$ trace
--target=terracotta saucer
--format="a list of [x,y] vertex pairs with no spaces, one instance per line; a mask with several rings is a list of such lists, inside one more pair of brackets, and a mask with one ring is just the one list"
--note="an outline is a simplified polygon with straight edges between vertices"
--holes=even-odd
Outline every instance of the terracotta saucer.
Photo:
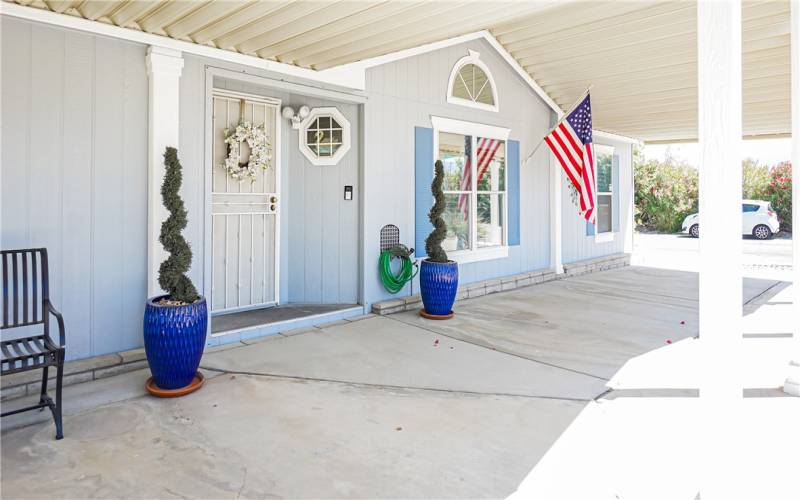
[[176,389],[160,389],[155,383],[152,376],[148,379],[145,385],[147,391],[152,395],[158,397],[165,398],[180,397],[191,393],[197,390],[203,386],[205,382],[205,379],[202,373],[198,371],[190,384],[184,387]]
[[454,316],[454,312],[451,310],[448,314],[444,315],[437,315],[431,314],[426,312],[425,309],[420,309],[420,315],[425,318],[433,320],[445,320],[450,319]]

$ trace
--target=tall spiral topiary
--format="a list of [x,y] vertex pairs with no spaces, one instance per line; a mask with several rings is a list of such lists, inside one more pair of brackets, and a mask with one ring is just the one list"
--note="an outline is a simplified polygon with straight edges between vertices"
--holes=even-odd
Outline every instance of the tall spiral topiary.
[[191,266],[192,254],[190,247],[180,232],[187,226],[187,213],[184,203],[179,194],[179,190],[182,182],[182,168],[177,155],[177,150],[173,147],[167,147],[164,155],[166,170],[164,179],[161,189],[162,200],[170,215],[162,224],[159,239],[164,248],[170,255],[159,267],[159,286],[169,294],[170,299],[187,303],[194,303],[199,297],[198,292],[192,282],[185,274]]
[[440,159],[435,162],[435,171],[431,189],[434,199],[434,204],[429,213],[429,219],[434,228],[425,240],[425,246],[429,261],[441,263],[449,262],[447,255],[441,244],[445,239],[447,232],[447,227],[442,215],[445,209],[445,196],[443,191],[444,173],[443,165]]

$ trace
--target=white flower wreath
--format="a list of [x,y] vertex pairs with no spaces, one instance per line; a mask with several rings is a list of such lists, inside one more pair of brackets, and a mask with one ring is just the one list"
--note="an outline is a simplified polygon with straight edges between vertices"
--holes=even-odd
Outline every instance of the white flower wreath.
[[[234,128],[225,130],[225,142],[228,147],[228,154],[222,166],[232,178],[240,181],[247,177],[254,183],[259,171],[268,169],[272,155],[271,146],[264,125],[254,125],[249,122],[241,122]],[[243,164],[241,162],[241,145],[243,141],[247,143],[251,151],[249,161]]]

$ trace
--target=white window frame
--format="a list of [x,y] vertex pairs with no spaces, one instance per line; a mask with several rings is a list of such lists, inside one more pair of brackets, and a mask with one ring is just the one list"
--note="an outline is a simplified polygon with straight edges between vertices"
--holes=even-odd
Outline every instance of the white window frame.
[[611,191],[600,193],[598,185],[599,180],[599,176],[595,174],[595,205],[599,213],[599,194],[611,195],[611,230],[604,232],[599,232],[599,221],[596,221],[595,232],[595,242],[601,243],[614,241],[617,233],[613,227],[613,221],[615,206],[615,197],[618,196],[618,187],[613,185],[613,159],[615,152],[615,146],[606,144],[597,143],[593,145],[594,149],[595,164],[597,164],[597,156],[601,150],[605,150],[610,153],[612,160],[612,174]]
[[[458,60],[451,71],[447,87],[447,95],[446,99],[448,103],[460,105],[495,112],[499,112],[499,101],[496,83],[491,72],[486,64],[480,60],[480,55],[478,51],[469,50],[468,55]],[[459,75],[461,68],[468,64],[473,64],[483,70],[487,77],[487,83],[490,87],[493,98],[494,105],[477,102],[459,97],[453,95],[454,84]]]
[[[336,165],[349,150],[351,146],[351,128],[350,123],[340,111],[334,107],[321,107],[312,109],[307,117],[298,125],[299,141],[299,147],[302,154],[313,164],[319,166],[327,166]],[[331,157],[321,157],[314,153],[309,147],[307,141],[307,129],[317,118],[329,116],[337,121],[342,128],[342,143],[336,152]]]
[[[447,252],[449,259],[461,264],[503,258],[508,257],[508,165],[506,164],[505,202],[503,206],[503,233],[501,246],[482,248],[477,248],[477,181],[475,171],[471,177],[472,183],[470,199],[470,249]],[[472,136],[472,155],[476,154],[476,141],[477,137],[496,139],[504,141],[507,152],[510,129],[501,127],[434,116],[430,116],[434,139],[432,164],[439,159],[439,132],[467,135]],[[476,169],[476,161],[471,161],[472,168]]]

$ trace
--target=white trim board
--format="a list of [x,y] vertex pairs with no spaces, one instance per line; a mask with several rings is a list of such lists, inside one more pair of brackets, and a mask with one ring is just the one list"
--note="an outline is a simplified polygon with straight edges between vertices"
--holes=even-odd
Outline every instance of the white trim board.
[[24,6],[0,0],[0,15],[12,17],[104,36],[132,41],[152,46],[175,50],[185,53],[220,60],[316,82],[339,86],[347,89],[364,90],[364,75],[342,67],[318,71],[207,46],[197,44],[94,21],[37,8]]
[[459,36],[324,70],[318,71],[216,48],[170,38],[54,12],[7,2],[0,0],[0,14],[8,16],[110,37],[123,39],[149,45],[177,50],[186,53],[243,65],[316,82],[334,85],[353,90],[366,90],[366,69],[410,57],[478,39],[485,39],[523,80],[561,117],[564,112],[546,92],[531,77],[502,45],[488,31],[484,30]]
[[[483,30],[343,65],[320,71],[300,67],[225,50],[111,25],[36,8],[0,1],[0,14],[8,16],[110,37],[123,39],[149,45],[177,50],[185,53],[238,64],[308,81],[336,86],[347,90],[362,91],[366,89],[366,69],[478,39],[486,40],[520,78],[562,119],[565,112],[529,74],[489,31]],[[639,139],[598,131],[594,132],[605,134],[607,138],[633,143],[641,143]]]
[[403,59],[464,43],[469,41],[482,39],[488,42],[492,47],[530,88],[556,113],[559,119],[564,115],[564,111],[530,75],[487,29],[407,49],[384,55],[371,58],[337,67],[326,71],[338,70],[343,71],[356,68],[364,70]]

